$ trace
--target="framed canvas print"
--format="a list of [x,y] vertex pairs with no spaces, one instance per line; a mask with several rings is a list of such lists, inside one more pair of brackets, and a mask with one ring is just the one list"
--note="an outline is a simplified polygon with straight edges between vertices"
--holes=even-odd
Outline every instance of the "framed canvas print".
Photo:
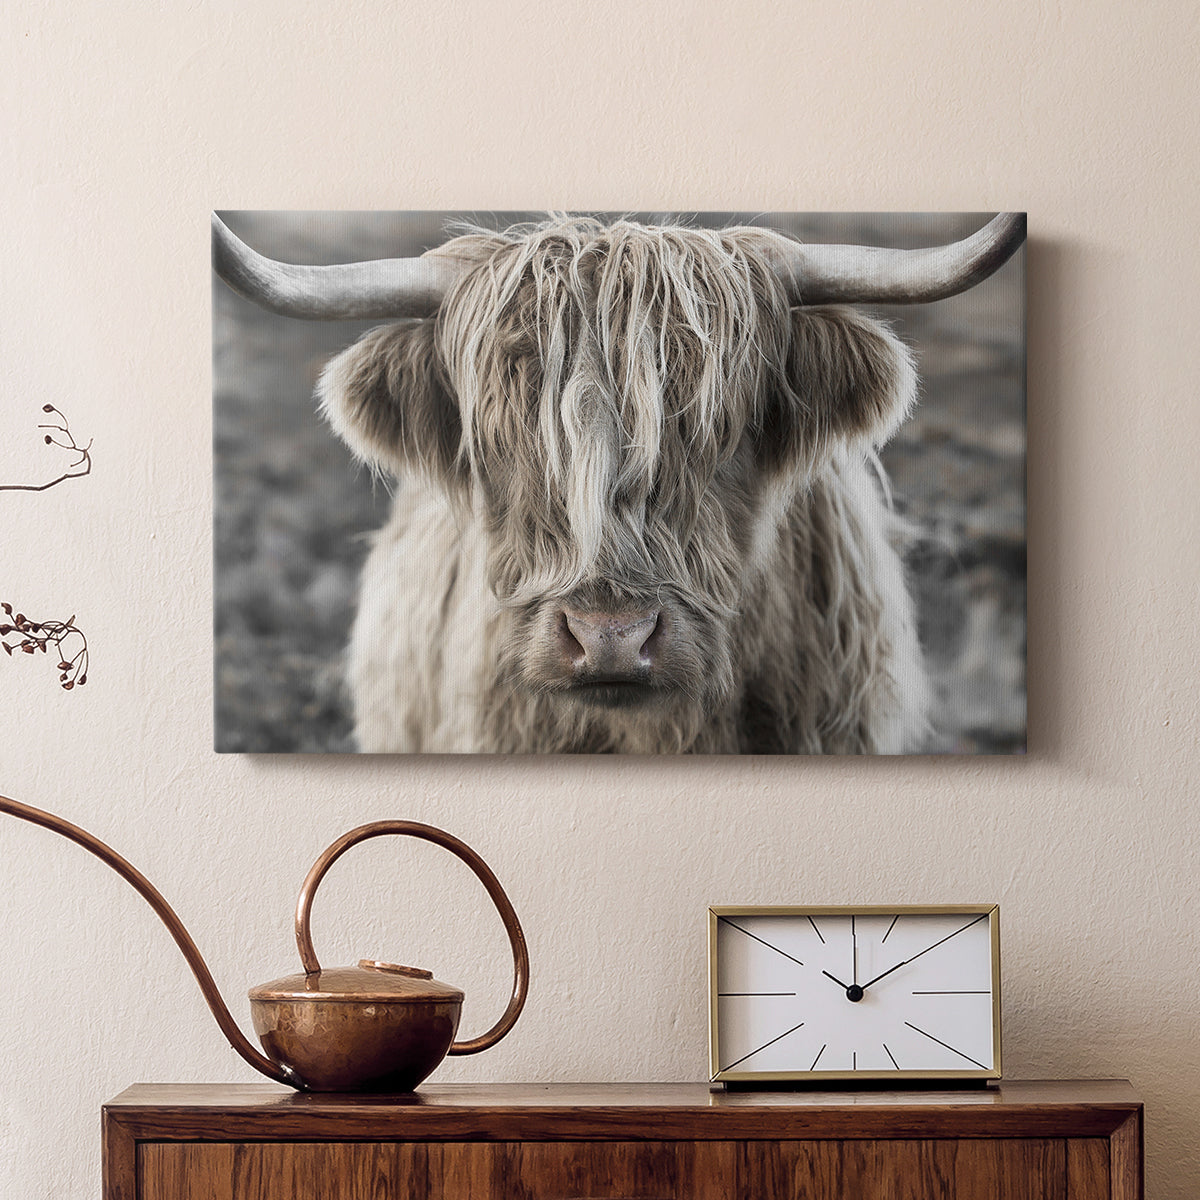
[[215,743],[218,751],[721,754],[1014,753],[1025,746],[1024,214],[542,214],[222,212],[213,216],[213,361],[215,508]]

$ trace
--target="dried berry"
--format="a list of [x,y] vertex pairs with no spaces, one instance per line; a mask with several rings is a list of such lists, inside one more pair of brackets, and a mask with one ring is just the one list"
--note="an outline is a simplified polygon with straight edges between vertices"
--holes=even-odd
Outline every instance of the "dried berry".
[[[0,644],[9,658],[17,650],[33,656],[39,650],[46,656],[54,647],[61,686],[67,691],[85,681],[88,662],[87,638],[74,624],[74,615],[67,621],[31,621],[21,612],[14,613],[13,605],[0,601],[0,606],[9,620],[0,626]],[[91,442],[80,444],[71,431],[66,417],[51,402],[42,405],[42,413],[55,415],[56,420],[38,425],[44,432],[43,443],[74,452],[76,457],[58,477],[42,483],[0,483],[0,491],[16,490],[41,492],[67,479],[83,477],[91,472]],[[1,639],[14,634],[18,635],[12,645]]]

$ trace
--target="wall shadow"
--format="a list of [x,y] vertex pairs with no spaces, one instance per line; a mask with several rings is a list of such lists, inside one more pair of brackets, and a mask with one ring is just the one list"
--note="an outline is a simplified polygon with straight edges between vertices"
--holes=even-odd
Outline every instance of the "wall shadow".
[[1065,746],[1063,674],[1065,644],[1062,559],[1058,551],[1067,532],[1062,526],[1065,416],[1061,400],[1064,389],[1063,349],[1068,316],[1068,274],[1084,253],[1082,246],[1032,237],[1027,246],[1027,300],[1026,323],[1027,371],[1027,481],[1028,627],[1027,656],[1028,753],[1041,761],[1062,758]]

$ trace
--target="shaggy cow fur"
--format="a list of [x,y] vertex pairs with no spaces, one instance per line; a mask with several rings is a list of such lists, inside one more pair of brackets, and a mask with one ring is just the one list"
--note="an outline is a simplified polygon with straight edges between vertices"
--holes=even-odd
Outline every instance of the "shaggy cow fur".
[[[535,228],[466,233],[437,250],[470,265],[434,318],[376,328],[328,364],[317,389],[328,420],[361,459],[399,479],[392,518],[375,539],[364,573],[348,664],[359,746],[365,751],[887,753],[914,748],[924,728],[928,689],[896,543],[898,528],[884,500],[873,452],[906,416],[917,387],[909,353],[885,326],[847,307],[791,308],[754,229],[707,230],[559,218]],[[570,614],[644,614],[654,654],[633,687],[583,687],[570,661]]]

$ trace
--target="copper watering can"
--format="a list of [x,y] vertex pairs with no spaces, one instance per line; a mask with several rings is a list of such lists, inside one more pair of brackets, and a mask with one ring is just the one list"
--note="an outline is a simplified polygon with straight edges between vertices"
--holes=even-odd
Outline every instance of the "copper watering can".
[[[86,849],[117,872],[143,896],[169,930],[183,954],[221,1031],[237,1053],[261,1074],[299,1090],[410,1092],[448,1055],[474,1054],[495,1044],[512,1029],[525,1003],[529,974],[528,953],[519,921],[497,878],[483,860],[462,841],[433,826],[402,820],[380,821],[358,827],[336,840],[317,859],[301,887],[294,923],[303,972],[250,989],[253,1024],[266,1053],[259,1052],[244,1035],[227,1008],[204,961],[181,921],[156,888],[134,867],[99,839],[57,816],[0,796],[0,811],[60,834]],[[331,865],[352,845],[381,835],[406,835],[438,844],[464,861],[482,882],[504,922],[513,953],[514,983],[508,1006],[491,1030],[468,1041],[455,1041],[464,993],[421,969],[362,959],[356,967],[321,968],[311,941],[308,918],[316,890]]]

